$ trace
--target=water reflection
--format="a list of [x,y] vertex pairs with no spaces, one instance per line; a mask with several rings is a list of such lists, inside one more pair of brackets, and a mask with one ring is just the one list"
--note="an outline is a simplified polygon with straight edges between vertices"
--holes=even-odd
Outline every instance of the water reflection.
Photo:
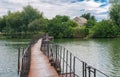
[[57,41],[57,43],[62,45],[63,46],[64,46],[69,50],[76,56],[85,61],[89,64],[104,72],[112,77],[120,77],[120,39],[91,39],[87,40],[81,39],[66,39],[62,40],[62,39],[60,40],[55,40],[56,43]]

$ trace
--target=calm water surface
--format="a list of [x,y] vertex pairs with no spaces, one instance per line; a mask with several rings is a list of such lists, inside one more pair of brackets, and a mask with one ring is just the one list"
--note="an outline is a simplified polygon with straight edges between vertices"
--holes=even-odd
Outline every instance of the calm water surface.
[[[92,39],[88,40],[76,39],[66,39],[62,40],[56,40],[54,41],[63,46],[64,46],[71,52],[76,56],[83,60],[89,64],[104,72],[112,77],[120,77],[120,39]],[[22,46],[26,46],[27,45],[29,40],[2,40],[1,38],[0,43],[0,77],[17,77],[17,48]]]
[[80,59],[85,61],[86,62],[90,65],[91,65],[105,73],[111,77],[120,77],[120,39],[91,39],[87,40],[73,39],[66,39],[62,40],[63,39],[59,40],[56,40],[54,41],[63,46],[64,46],[71,52],[76,56],[80,58]]
[[17,60],[18,52],[17,51],[18,47],[22,47],[20,46],[25,47],[26,47],[27,43],[28,45],[28,40],[25,40],[21,39],[23,40],[18,39],[14,40],[8,40],[0,39],[0,77],[17,77]]

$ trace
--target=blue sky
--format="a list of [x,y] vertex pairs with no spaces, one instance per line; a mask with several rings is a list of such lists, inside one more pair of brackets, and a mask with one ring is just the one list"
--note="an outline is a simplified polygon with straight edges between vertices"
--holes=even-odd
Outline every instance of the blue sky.
[[59,14],[60,15],[67,15],[71,17],[72,18],[74,18],[76,16],[80,16],[82,14],[86,13],[90,13],[96,17],[97,19],[98,20],[105,19],[109,17],[108,14],[110,5],[109,0],[0,0],[0,16],[2,16],[6,14],[7,14],[7,13],[9,10],[13,12],[16,11],[20,11],[23,9],[21,8],[29,4],[40,11],[41,12],[43,12],[45,17],[50,18],[51,18]]

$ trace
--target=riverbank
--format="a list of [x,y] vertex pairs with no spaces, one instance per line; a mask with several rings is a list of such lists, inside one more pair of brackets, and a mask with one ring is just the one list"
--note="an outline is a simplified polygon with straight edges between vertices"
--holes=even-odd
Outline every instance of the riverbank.
[[37,36],[42,36],[44,34],[42,33],[35,33],[37,34],[33,33],[11,33],[13,34],[9,33],[0,33],[0,39],[6,39],[4,38],[9,39],[31,39]]

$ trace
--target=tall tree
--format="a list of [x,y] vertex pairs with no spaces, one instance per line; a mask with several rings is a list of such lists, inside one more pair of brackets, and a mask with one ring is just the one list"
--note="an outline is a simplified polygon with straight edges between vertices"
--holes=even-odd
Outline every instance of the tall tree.
[[87,19],[87,23],[85,24],[87,28],[91,28],[96,24],[96,20],[94,15],[93,17],[90,13],[87,13],[80,16],[83,17]]
[[28,27],[28,24],[33,21],[33,20],[38,19],[43,17],[43,14],[38,11],[38,10],[33,8],[33,7],[29,5],[25,7],[24,6],[22,13],[22,15],[23,19],[22,17],[24,27],[27,31]]
[[120,29],[120,3],[113,3],[110,9],[110,14],[109,12],[110,18],[117,26],[119,26]]
[[47,19],[39,18],[41,19],[36,19],[30,23],[29,24],[28,26],[29,30],[30,31],[34,33],[43,32],[45,32],[46,29],[48,24],[48,19]]
[[95,21],[96,20],[94,16],[93,16],[89,13],[87,13],[80,16],[83,17],[87,19],[88,21],[90,19]]
[[119,32],[118,28],[119,27],[114,24],[110,22],[112,21],[106,20],[102,20],[102,21],[98,23],[93,27],[91,31],[94,38],[95,37],[117,37]]
[[11,29],[8,31],[13,32],[21,32],[20,27],[22,24],[22,19],[21,21],[22,17],[21,12],[15,12],[13,13],[9,13],[6,17],[6,27],[9,27]]
[[71,29],[72,27],[76,27],[77,25],[74,21],[70,20],[71,19],[67,16],[63,16],[57,15],[56,17],[49,21],[51,22],[48,24],[47,31],[48,33],[56,38],[69,37],[73,36],[72,35]]

